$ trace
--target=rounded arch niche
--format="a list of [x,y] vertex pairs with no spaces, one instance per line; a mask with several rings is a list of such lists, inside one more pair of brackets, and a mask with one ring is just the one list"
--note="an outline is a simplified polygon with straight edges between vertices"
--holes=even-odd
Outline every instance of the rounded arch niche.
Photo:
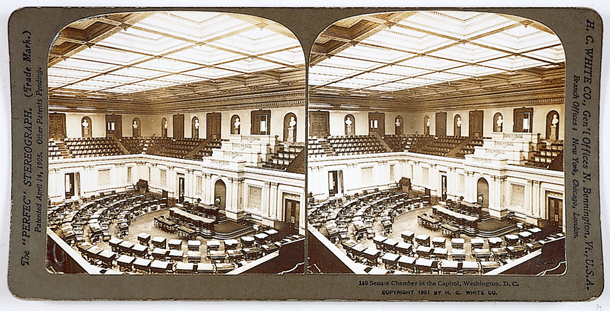
[[283,141],[288,142],[295,142],[296,140],[297,126],[297,118],[295,114],[293,113],[287,113],[284,118],[283,135]]

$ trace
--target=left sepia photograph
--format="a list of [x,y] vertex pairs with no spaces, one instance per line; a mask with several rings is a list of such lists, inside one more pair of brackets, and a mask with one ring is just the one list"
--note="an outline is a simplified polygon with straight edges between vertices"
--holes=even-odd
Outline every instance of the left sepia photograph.
[[48,55],[48,87],[49,99],[47,269],[50,273],[127,274],[304,274],[305,194],[305,59],[300,43],[288,29],[273,21],[255,16],[225,13],[165,11],[124,13],[95,16],[73,22],[58,33]]

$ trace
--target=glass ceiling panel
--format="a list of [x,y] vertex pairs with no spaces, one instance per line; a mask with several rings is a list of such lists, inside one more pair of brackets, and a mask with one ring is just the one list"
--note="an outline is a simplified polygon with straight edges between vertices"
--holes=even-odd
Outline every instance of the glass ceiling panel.
[[457,44],[457,45],[429,54],[435,56],[452,59],[458,60],[463,62],[472,63],[478,62],[509,55],[510,54],[497,51],[492,49],[484,48],[471,44]]
[[184,62],[173,60],[166,59],[162,58],[163,59],[154,59],[137,65],[140,68],[151,69],[166,72],[172,72],[174,73],[186,70],[195,69],[199,66]]
[[114,49],[97,46],[93,46],[93,47],[85,49],[78,53],[75,57],[80,59],[100,61],[104,62],[113,63],[119,65],[124,65],[138,61],[146,59],[148,57],[143,55],[139,54],[122,51]]
[[119,66],[112,64],[83,60],[72,57],[62,61],[53,66],[63,68],[73,68],[92,72],[101,73],[109,70],[118,68]]
[[400,63],[402,65],[413,67],[426,69],[432,71],[444,70],[464,64],[459,62],[454,61],[441,59],[435,57],[425,56],[421,57],[417,57]]
[[449,70],[445,72],[463,75],[465,76],[476,77],[499,73],[504,72],[503,70],[476,65],[467,65],[462,67]]
[[523,57],[518,56],[516,57],[511,56],[511,57],[504,58],[497,60],[490,61],[481,63],[482,65],[486,65],[497,68],[503,69],[507,71],[513,71],[533,67],[542,66],[548,63],[538,61]]
[[182,59],[193,62],[203,64],[216,64],[222,62],[232,61],[244,57],[238,54],[218,49],[210,45],[205,45],[203,46],[195,46],[191,48],[176,52],[172,53],[169,57],[176,59]]
[[388,66],[375,70],[375,72],[402,76],[407,77],[415,76],[430,72],[430,70],[421,69],[399,65],[394,65],[392,66]]
[[402,51],[414,53],[422,53],[446,45],[454,41],[444,38],[426,34],[425,33],[409,29],[405,29],[397,26],[395,26],[390,29],[386,29],[362,41],[364,43],[386,46]]
[[258,71],[260,71],[280,68],[284,66],[269,62],[258,59],[253,59],[249,58],[247,59],[229,63],[222,66],[224,68],[230,69],[243,72],[252,73]]
[[547,61],[553,63],[558,63],[565,62],[565,55],[562,45],[557,47],[549,48],[529,53],[525,53],[524,55],[533,57]]
[[233,71],[225,70],[217,68],[201,68],[199,69],[198,69],[186,72],[187,75],[210,79],[217,79],[235,75],[239,74]]

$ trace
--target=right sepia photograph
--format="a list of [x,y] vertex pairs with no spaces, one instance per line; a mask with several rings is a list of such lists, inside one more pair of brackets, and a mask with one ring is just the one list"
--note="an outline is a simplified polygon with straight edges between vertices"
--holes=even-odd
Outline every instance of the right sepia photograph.
[[543,276],[562,274],[566,271],[564,202],[565,56],[562,43],[552,30],[537,21],[510,15],[469,11],[404,11],[352,17],[335,22],[319,35],[311,52],[309,72],[307,195],[308,243],[308,273],[491,275],[520,275]]

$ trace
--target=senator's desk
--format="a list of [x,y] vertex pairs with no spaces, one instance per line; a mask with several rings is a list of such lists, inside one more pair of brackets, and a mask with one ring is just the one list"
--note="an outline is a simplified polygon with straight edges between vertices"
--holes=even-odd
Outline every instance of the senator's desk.
[[489,249],[483,249],[477,248],[473,250],[473,253],[474,257],[478,260],[485,259],[490,259],[491,257],[491,253]]
[[103,251],[97,254],[97,258],[101,261],[103,266],[108,268],[112,266],[113,261],[117,256],[118,255],[114,252],[107,250],[103,250]]
[[448,254],[448,250],[445,248],[434,248],[432,252],[432,256],[435,258],[447,259]]
[[480,261],[482,273],[486,273],[500,267],[500,265],[498,262],[494,261]]
[[157,260],[153,260],[150,265],[150,268],[151,272],[156,273],[165,273],[172,270],[172,267],[171,263],[165,261]]
[[401,256],[398,261],[398,266],[403,268],[412,269],[413,269],[415,265],[416,259],[415,257],[405,256]]
[[397,251],[396,247],[399,242],[393,239],[387,238],[382,244],[383,250],[387,252],[395,252]]
[[177,262],[175,266],[176,267],[175,271],[178,273],[191,273],[195,271],[195,265],[192,263]]
[[415,251],[416,254],[420,257],[424,257],[429,258],[429,257],[433,250],[431,247],[423,245],[419,245]]
[[362,258],[364,256],[363,253],[367,248],[365,245],[361,244],[356,244],[350,247],[351,248],[346,249],[348,255],[351,255],[352,259]]
[[124,241],[119,244],[119,252],[125,254],[130,254],[132,253],[132,249],[134,246],[134,244],[128,241]]
[[452,260],[465,260],[466,258],[466,251],[463,249],[452,249],[452,251],[451,256]]
[[151,242],[154,247],[162,248],[166,248],[166,238],[160,237],[156,237],[152,238]]
[[217,263],[215,264],[217,273],[222,274],[224,274],[234,270],[234,266],[232,264],[228,263]]
[[184,257],[184,254],[182,250],[170,250],[168,255],[170,259],[176,262],[182,262]]
[[381,257],[383,264],[384,262],[385,267],[391,269],[395,269],[397,265],[398,260],[400,256],[400,255],[395,254],[391,253],[386,253]]
[[152,261],[148,259],[140,258],[136,258],[134,262],[133,263],[134,268],[137,270],[148,271],[150,270],[150,266]]
[[406,230],[402,232],[401,231],[401,236],[404,242],[412,243],[414,237],[414,233],[412,231]]
[[480,267],[478,262],[474,261],[463,261],[462,264],[462,269],[465,275],[466,274],[479,274],[480,272]]
[[129,270],[133,269],[132,268],[133,262],[134,262],[136,258],[131,256],[126,255],[122,255],[117,258],[117,265],[122,268]]
[[499,247],[497,248],[491,248],[491,251],[493,255],[494,260],[498,261],[506,259],[508,257],[508,253],[506,249],[504,248]]
[[442,260],[439,265],[440,265],[440,269],[442,273],[457,273],[459,269],[461,262],[449,260]]
[[149,242],[151,238],[150,234],[142,232],[143,233],[138,234],[137,238],[139,242],[140,243],[144,245],[148,245]]
[[163,260],[167,258],[165,257],[168,257],[169,250],[168,250],[164,248],[156,248],[152,250],[152,255],[154,259],[159,259]]
[[132,254],[139,257],[148,257],[148,247],[140,244],[135,244],[131,249]]
[[415,270],[418,272],[431,272],[435,261],[433,260],[422,258],[418,258],[415,263]]
[[415,237],[415,240],[418,245],[429,246],[430,246],[430,237],[431,236],[422,234]]
[[488,238],[489,247],[492,248],[497,248],[501,247],[502,241],[502,239],[497,237],[490,237],[492,238]]
[[362,254],[365,259],[372,265],[376,265],[380,256],[381,256],[381,251],[375,248],[368,248],[364,250]]
[[412,244],[404,242],[398,242],[400,243],[396,244],[396,249],[400,254],[407,255],[411,253],[412,251]]
[[199,273],[206,274],[211,274],[215,273],[215,268],[213,264],[209,263],[198,263],[197,266],[197,270],[195,270]]
[[116,252],[119,251],[119,244],[123,242],[123,239],[113,238],[109,240],[109,245],[110,245],[112,250]]

